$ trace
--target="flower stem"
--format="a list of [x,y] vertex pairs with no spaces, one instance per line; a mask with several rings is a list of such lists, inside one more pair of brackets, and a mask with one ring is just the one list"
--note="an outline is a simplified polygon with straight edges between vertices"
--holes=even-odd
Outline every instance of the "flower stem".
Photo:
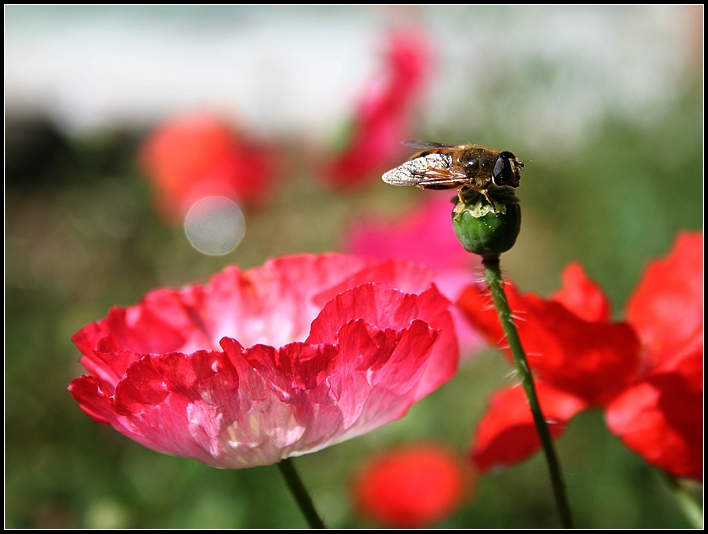
[[692,528],[699,529],[703,529],[703,512],[700,506],[687,487],[682,481],[671,476],[667,475],[668,482],[672,489],[677,503]]
[[545,454],[554,495],[561,522],[564,528],[573,528],[572,518],[556,450],[546,421],[541,409],[533,380],[507,300],[504,290],[500,267],[500,260],[498,255],[493,257],[485,257],[482,262],[485,269],[485,279],[491,295],[511,351],[527,397],[537,431]]
[[325,524],[318,514],[315,508],[311,498],[300,477],[291,458],[286,458],[277,464],[285,480],[287,485],[311,528],[322,529],[326,528]]

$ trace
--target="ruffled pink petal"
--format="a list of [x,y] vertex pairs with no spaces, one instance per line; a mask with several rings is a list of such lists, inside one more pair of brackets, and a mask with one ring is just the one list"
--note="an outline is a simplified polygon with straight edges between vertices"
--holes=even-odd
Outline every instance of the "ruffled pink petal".
[[[154,450],[194,459],[216,467],[236,468],[275,463],[287,457],[311,452],[369,431],[403,416],[412,404],[450,378],[457,368],[457,346],[448,310],[450,303],[429,282],[430,274],[411,264],[381,263],[336,254],[280,258],[245,273],[231,267],[213,278],[208,285],[150,292],[136,307],[113,309],[105,320],[90,324],[73,337],[91,374],[75,379],[68,388],[83,410],[98,422],[112,425],[116,430]],[[316,302],[334,288],[342,290],[321,308]],[[407,293],[391,284],[398,280],[402,286],[418,287],[419,293]],[[377,279],[377,264],[382,282],[356,285],[356,281]]]
[[440,332],[440,338],[436,343],[427,365],[415,398],[416,402],[453,376],[457,369],[457,363],[446,357],[450,353],[457,353],[458,349],[451,318],[448,311],[449,303],[434,287],[418,295],[413,295],[391,290],[383,286],[377,284],[360,286],[354,291],[342,293],[327,304],[320,315],[312,324],[311,333],[306,342],[313,343],[320,343],[333,338],[337,326],[358,317],[381,328],[400,330],[407,327],[415,319],[420,319]]
[[[449,299],[455,303],[463,290],[474,278],[474,265],[479,265],[479,259],[462,248],[451,227],[452,206],[449,192],[439,192],[426,197],[422,202],[390,222],[362,220],[353,225],[348,235],[344,250],[348,252],[380,260],[392,258],[411,260],[431,267],[434,273],[433,279],[439,290]],[[463,358],[473,355],[485,344],[481,335],[464,317],[461,311],[454,306],[451,310]]]

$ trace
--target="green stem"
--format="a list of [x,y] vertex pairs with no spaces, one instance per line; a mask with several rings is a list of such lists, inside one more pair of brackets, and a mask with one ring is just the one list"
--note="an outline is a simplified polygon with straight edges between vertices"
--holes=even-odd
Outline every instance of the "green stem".
[[311,528],[322,529],[326,528],[324,523],[318,514],[315,508],[311,498],[300,477],[291,458],[286,458],[277,464],[285,480],[287,485]]
[[499,256],[485,257],[483,261],[486,282],[491,292],[494,304],[496,309],[525,391],[541,443],[545,454],[554,495],[561,522],[564,528],[573,528],[573,523],[559,462],[553,441],[539,403],[534,383],[506,297],[503,287]]
[[703,512],[697,501],[687,487],[679,480],[674,477],[667,475],[667,478],[672,489],[674,497],[682,511],[692,528],[699,529],[703,529]]

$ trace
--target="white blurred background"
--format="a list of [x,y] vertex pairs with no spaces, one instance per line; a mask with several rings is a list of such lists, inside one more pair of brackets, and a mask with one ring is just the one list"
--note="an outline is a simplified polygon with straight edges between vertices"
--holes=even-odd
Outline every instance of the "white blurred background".
[[513,126],[527,142],[573,144],[591,121],[608,112],[628,114],[641,120],[685,83],[687,72],[702,66],[702,6],[473,7],[469,6],[368,7],[288,6],[13,6],[5,7],[5,113],[47,114],[66,132],[81,132],[107,126],[146,126],[170,114],[199,107],[236,113],[241,123],[262,133],[322,132],[349,111],[364,80],[376,73],[386,26],[422,23],[432,33],[438,71],[429,95],[425,125],[430,132],[441,130],[464,109],[476,124],[513,117]]

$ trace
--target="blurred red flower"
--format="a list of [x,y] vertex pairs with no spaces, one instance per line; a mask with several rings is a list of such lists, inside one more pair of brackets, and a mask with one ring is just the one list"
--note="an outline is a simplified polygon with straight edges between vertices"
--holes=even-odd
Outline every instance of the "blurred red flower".
[[263,201],[271,189],[280,165],[276,150],[240,137],[235,130],[224,122],[205,114],[194,113],[170,119],[158,127],[145,141],[140,150],[140,162],[142,170],[153,186],[159,212],[168,222],[180,222],[195,202],[207,196],[222,196],[233,200],[242,206],[256,204]]
[[[627,308],[628,322],[611,323],[609,303],[599,287],[587,279],[579,265],[569,265],[564,274],[564,287],[549,300],[530,294],[520,294],[510,283],[505,286],[529,364],[534,373],[541,405],[553,435],[558,438],[574,414],[594,406],[605,409],[608,427],[631,449],[653,464],[674,475],[702,479],[702,349],[702,234],[683,233],[668,258],[652,263]],[[520,387],[495,395],[491,406],[478,426],[471,456],[480,471],[509,466],[533,454],[540,447],[530,412]],[[501,327],[487,295],[472,286],[464,292],[459,303],[473,324],[485,334],[490,342],[499,343],[503,338]]]
[[470,489],[471,481],[470,473],[464,470],[459,458],[446,447],[435,443],[422,443],[399,447],[371,459],[362,466],[354,481],[354,496],[358,513],[388,527],[399,528],[414,528],[425,527],[442,520],[452,514],[462,501],[466,491]]
[[403,416],[412,405],[455,374],[459,354],[448,308],[450,304],[432,284],[428,269],[405,262],[378,262],[341,254],[289,256],[271,260],[261,267],[243,272],[232,266],[215,276],[205,285],[191,285],[180,290],[158,289],[149,293],[135,306],[111,309],[106,319],[84,326],[72,339],[83,354],[81,362],[90,373],[72,381],[68,390],[88,415],[155,451],[195,459],[211,466],[234,469],[276,463],[287,457],[309,453],[362,434]]
[[611,402],[606,410],[606,421],[611,431],[621,438],[624,444],[649,462],[676,476],[689,477],[702,481],[703,451],[703,233],[682,232],[678,237],[675,247],[668,257],[651,263],[627,307],[627,319],[637,331],[645,349],[644,367],[634,384]]
[[[381,260],[394,258],[409,260],[425,264],[433,269],[435,283],[444,295],[453,302],[457,301],[462,291],[474,276],[475,269],[480,265],[479,256],[468,253],[460,244],[451,226],[452,206],[450,192],[431,192],[418,204],[392,221],[388,222],[372,220],[370,216],[354,222],[345,236],[344,252]],[[463,359],[473,355],[485,344],[482,336],[463,315],[456,306],[451,308]]]
[[331,158],[320,170],[323,179],[330,184],[339,187],[357,185],[379,177],[402,153],[401,141],[411,137],[414,110],[430,73],[430,51],[429,36],[420,28],[395,29],[388,35],[388,48],[385,54],[385,79],[372,81],[367,88],[357,108],[351,129],[351,135],[343,151]]

